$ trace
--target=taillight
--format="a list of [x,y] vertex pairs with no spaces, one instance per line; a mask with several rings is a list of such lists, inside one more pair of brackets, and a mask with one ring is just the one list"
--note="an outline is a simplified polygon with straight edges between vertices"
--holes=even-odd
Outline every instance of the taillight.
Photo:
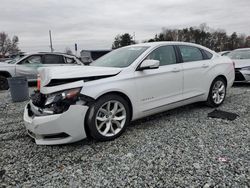
[[37,90],[40,91],[41,83],[41,79],[39,73],[37,76]]

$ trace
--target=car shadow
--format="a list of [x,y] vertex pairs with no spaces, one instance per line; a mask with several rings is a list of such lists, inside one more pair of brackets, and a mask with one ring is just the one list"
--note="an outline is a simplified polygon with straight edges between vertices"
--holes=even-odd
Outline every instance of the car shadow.
[[234,82],[233,87],[250,87],[250,83],[246,83],[244,82],[242,83],[238,82],[240,83],[235,83]]
[[191,111],[197,110],[201,110],[205,109],[207,110],[211,109],[211,110],[215,108],[208,107],[205,103],[206,102],[196,102],[198,103],[194,103],[179,107],[169,110],[155,114],[139,119],[131,122],[129,126],[130,127],[136,126],[147,122],[149,121],[153,121],[159,119],[166,118],[166,117],[170,119],[179,114],[187,113]]

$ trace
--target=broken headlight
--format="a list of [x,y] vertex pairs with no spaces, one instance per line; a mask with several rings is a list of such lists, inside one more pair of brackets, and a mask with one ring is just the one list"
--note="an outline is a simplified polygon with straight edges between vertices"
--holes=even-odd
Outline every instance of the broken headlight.
[[76,89],[72,89],[63,91],[47,96],[45,103],[45,107],[50,108],[52,108],[55,113],[61,113],[65,111],[69,108],[70,105],[75,104],[79,97],[79,96],[81,89],[82,88],[74,88]]

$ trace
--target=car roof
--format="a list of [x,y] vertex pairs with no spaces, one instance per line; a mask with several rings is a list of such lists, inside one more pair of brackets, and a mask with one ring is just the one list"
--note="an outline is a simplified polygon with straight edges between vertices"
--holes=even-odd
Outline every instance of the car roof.
[[17,60],[19,61],[15,62],[17,63],[21,61],[27,57],[33,55],[44,55],[48,54],[59,55],[63,55],[65,57],[74,58],[78,60],[79,62],[80,60],[74,55],[70,55],[65,53],[55,52],[39,52],[35,53],[29,53]]
[[172,41],[163,41],[159,42],[151,42],[136,44],[130,46],[142,46],[153,47],[157,47],[163,45],[185,45],[192,46],[204,49],[214,53],[214,51],[213,51],[208,48],[198,44],[188,42]]
[[249,51],[250,49],[250,48],[239,48],[237,49],[233,50],[235,51]]
[[42,54],[42,55],[46,54],[53,55],[62,55],[68,57],[77,57],[74,55],[70,55],[65,53],[57,52],[40,52],[36,53],[33,53],[28,55],[33,55],[38,54],[38,55]]

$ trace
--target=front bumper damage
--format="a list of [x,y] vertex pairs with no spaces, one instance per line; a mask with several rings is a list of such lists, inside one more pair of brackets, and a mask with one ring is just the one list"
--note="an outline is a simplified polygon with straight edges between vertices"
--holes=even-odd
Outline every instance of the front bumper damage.
[[87,137],[85,132],[84,125],[85,116],[89,107],[87,106],[76,104],[70,106],[68,110],[60,114],[49,114],[49,112],[43,111],[37,107],[30,101],[25,107],[24,114],[24,120],[27,131],[30,136],[35,139],[36,144],[41,145],[50,145],[65,144],[75,142],[83,139]]

